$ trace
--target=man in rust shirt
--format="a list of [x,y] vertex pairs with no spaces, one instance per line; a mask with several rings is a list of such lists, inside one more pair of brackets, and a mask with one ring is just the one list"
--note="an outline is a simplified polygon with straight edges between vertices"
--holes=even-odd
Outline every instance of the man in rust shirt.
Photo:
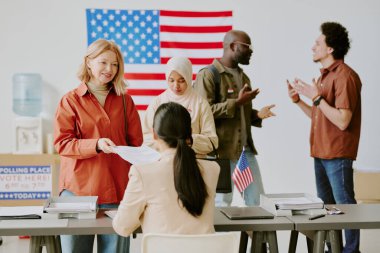
[[[333,22],[326,22],[321,25],[321,34],[316,40],[312,49],[314,62],[318,62],[322,64],[321,76],[310,85],[296,78],[292,83],[288,82],[288,93],[293,102],[298,105],[307,116],[311,118],[311,126],[310,143],[311,155],[314,159],[314,164],[318,196],[327,204],[356,204],[354,193],[352,164],[357,156],[361,124],[361,82],[357,73],[344,63],[344,58],[350,47],[348,32],[341,24]],[[360,230],[345,230],[346,243],[343,252],[359,252]],[[313,102],[312,106],[308,105],[300,98],[299,93]]]

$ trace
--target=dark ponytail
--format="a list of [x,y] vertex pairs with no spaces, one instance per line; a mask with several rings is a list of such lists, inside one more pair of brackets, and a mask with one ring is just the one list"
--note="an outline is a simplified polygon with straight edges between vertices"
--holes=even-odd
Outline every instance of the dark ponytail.
[[158,137],[167,143],[169,147],[176,148],[176,152],[173,165],[174,169],[174,183],[179,199],[188,212],[195,217],[201,215],[203,210],[204,205],[208,196],[207,190],[198,165],[194,151],[188,144],[192,145],[191,126],[191,117],[187,110],[179,104],[172,102],[161,104],[157,110],[154,117],[153,127]]

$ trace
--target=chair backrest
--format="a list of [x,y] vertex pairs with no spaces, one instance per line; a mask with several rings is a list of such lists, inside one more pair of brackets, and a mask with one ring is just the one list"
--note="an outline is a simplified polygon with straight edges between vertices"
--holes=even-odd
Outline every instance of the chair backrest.
[[240,233],[232,232],[227,233],[219,233],[211,234],[191,235],[165,234],[145,234],[142,239],[142,253],[214,253],[238,253],[239,249]]

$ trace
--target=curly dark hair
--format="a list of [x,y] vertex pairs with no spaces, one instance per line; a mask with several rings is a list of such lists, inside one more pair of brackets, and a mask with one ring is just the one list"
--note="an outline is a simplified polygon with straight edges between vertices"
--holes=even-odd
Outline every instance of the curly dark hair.
[[344,57],[347,53],[350,48],[350,42],[347,29],[340,24],[336,22],[326,22],[322,24],[320,28],[322,33],[326,37],[325,39],[326,45],[334,49],[332,53],[332,56],[336,59],[343,59]]

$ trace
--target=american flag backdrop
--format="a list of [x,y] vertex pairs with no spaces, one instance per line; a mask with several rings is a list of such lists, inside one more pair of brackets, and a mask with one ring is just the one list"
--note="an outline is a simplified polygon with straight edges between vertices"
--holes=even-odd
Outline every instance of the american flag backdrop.
[[253,177],[251,171],[249,167],[249,164],[246,157],[244,147],[243,150],[232,176],[233,181],[237,188],[240,193],[244,191],[249,185],[249,184],[253,182]]
[[125,65],[125,78],[129,84],[128,91],[139,110],[145,110],[154,96],[160,95],[167,87],[165,79],[165,65],[170,58],[176,56],[188,57],[193,65],[193,80],[198,71],[203,67],[211,63],[214,58],[221,58],[223,50],[222,40],[226,32],[232,29],[232,11],[210,11],[206,12],[190,11],[144,10],[121,10],[99,9],[86,9],[88,44],[100,38],[115,41],[119,46],[124,57]]

